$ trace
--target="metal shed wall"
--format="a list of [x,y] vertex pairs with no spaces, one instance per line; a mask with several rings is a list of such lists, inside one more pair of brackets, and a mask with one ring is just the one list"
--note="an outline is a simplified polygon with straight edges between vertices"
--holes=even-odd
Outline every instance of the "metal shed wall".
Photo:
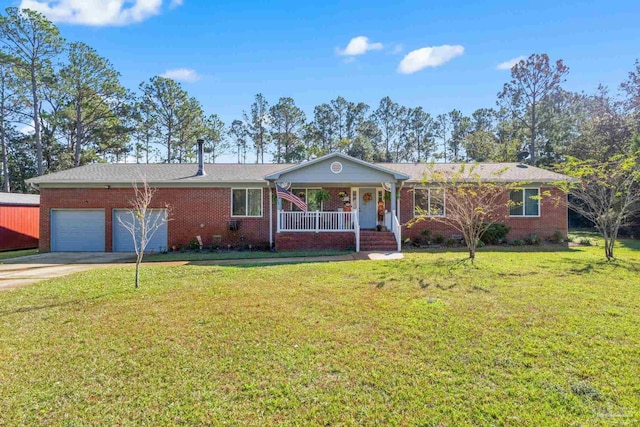
[[0,251],[4,251],[22,249],[37,248],[39,240],[39,206],[13,205],[8,205],[4,204],[0,206]]

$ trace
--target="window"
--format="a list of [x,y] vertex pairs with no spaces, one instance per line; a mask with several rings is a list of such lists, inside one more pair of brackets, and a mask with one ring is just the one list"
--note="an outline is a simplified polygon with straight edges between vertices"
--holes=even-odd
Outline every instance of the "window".
[[258,217],[262,216],[262,197],[263,193],[262,189],[251,188],[249,189],[232,189],[232,216],[239,216]]
[[416,188],[414,191],[414,216],[445,216],[445,198],[444,189],[438,188],[432,188],[428,189],[424,188]]
[[[307,203],[308,211],[322,211],[322,204],[317,203],[315,199],[315,195],[320,189],[304,189],[291,189],[292,193]],[[300,209],[292,203],[290,208],[294,211],[300,211]]]
[[536,217],[540,215],[539,205],[540,205],[539,188],[535,188],[533,189],[526,189],[514,190],[510,192],[510,199],[511,203],[510,212],[510,216],[514,217],[527,217],[529,216]]

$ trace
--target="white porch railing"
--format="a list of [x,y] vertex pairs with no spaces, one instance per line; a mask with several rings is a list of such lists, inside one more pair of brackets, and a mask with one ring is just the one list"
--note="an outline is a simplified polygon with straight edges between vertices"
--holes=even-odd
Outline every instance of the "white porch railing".
[[392,218],[392,230],[395,236],[397,245],[397,251],[400,252],[401,250],[401,226],[399,222],[398,218],[396,215],[396,211],[392,210],[391,214]]
[[330,212],[310,211],[306,212],[288,211],[277,211],[277,232],[352,232],[356,230],[357,224],[357,216],[350,212]]

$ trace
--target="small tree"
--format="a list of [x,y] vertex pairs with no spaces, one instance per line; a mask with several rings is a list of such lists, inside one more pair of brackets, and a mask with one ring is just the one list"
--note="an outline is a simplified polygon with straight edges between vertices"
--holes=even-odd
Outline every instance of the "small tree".
[[443,189],[445,199],[442,203],[444,210],[443,215],[431,216],[421,208],[415,207],[419,216],[409,223],[410,228],[418,221],[431,220],[441,223],[459,232],[462,236],[469,253],[469,259],[474,262],[478,242],[489,227],[505,219],[508,215],[509,209],[516,204],[510,200],[509,194],[511,190],[521,189],[525,183],[521,182],[510,182],[500,178],[506,170],[500,170],[487,179],[481,176],[478,169],[483,166],[476,164],[462,164],[446,171],[429,169],[423,179],[423,184],[433,189]]
[[640,152],[630,156],[617,155],[602,163],[593,160],[583,161],[572,158],[558,168],[560,172],[575,178],[575,180],[564,184],[564,190],[570,194],[568,199],[569,208],[591,221],[604,238],[605,244],[605,255],[608,261],[614,259],[614,245],[621,227],[627,224],[640,208]]
[[170,220],[170,210],[168,204],[162,212],[154,212],[150,207],[154,196],[157,190],[150,187],[144,178],[140,188],[137,183],[133,183],[134,196],[130,201],[131,207],[127,211],[129,215],[124,218],[118,217],[119,223],[131,234],[133,241],[136,254],[135,288],[139,288],[139,267],[144,255],[145,250],[149,242],[157,230],[164,224]]

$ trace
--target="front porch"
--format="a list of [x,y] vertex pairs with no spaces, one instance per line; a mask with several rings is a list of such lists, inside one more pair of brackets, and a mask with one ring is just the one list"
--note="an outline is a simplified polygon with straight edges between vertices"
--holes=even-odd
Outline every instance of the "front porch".
[[[289,201],[277,197],[273,243],[276,249],[353,249],[357,252],[371,248],[389,251],[401,251],[401,228],[399,220],[399,205],[397,195],[402,184],[408,177],[396,172],[340,154],[331,154],[267,176],[273,193],[277,194],[276,185],[308,204],[308,211],[302,211]],[[363,237],[367,243],[362,246]]]
[[[378,210],[379,203],[370,202],[360,206],[357,202],[353,202],[354,210],[345,210],[339,207],[334,211],[304,211],[291,210],[291,206],[283,206],[288,209],[282,209],[282,205],[289,205],[279,200],[279,208],[276,212],[276,226],[275,245],[277,249],[295,250],[300,249],[355,249],[356,252],[373,250],[400,251],[401,241],[401,228],[395,211],[387,209],[390,203],[381,196],[379,200],[384,208],[380,209],[380,216]],[[366,222],[367,228],[361,226],[362,217]],[[344,202],[347,206],[351,205],[350,200]]]

